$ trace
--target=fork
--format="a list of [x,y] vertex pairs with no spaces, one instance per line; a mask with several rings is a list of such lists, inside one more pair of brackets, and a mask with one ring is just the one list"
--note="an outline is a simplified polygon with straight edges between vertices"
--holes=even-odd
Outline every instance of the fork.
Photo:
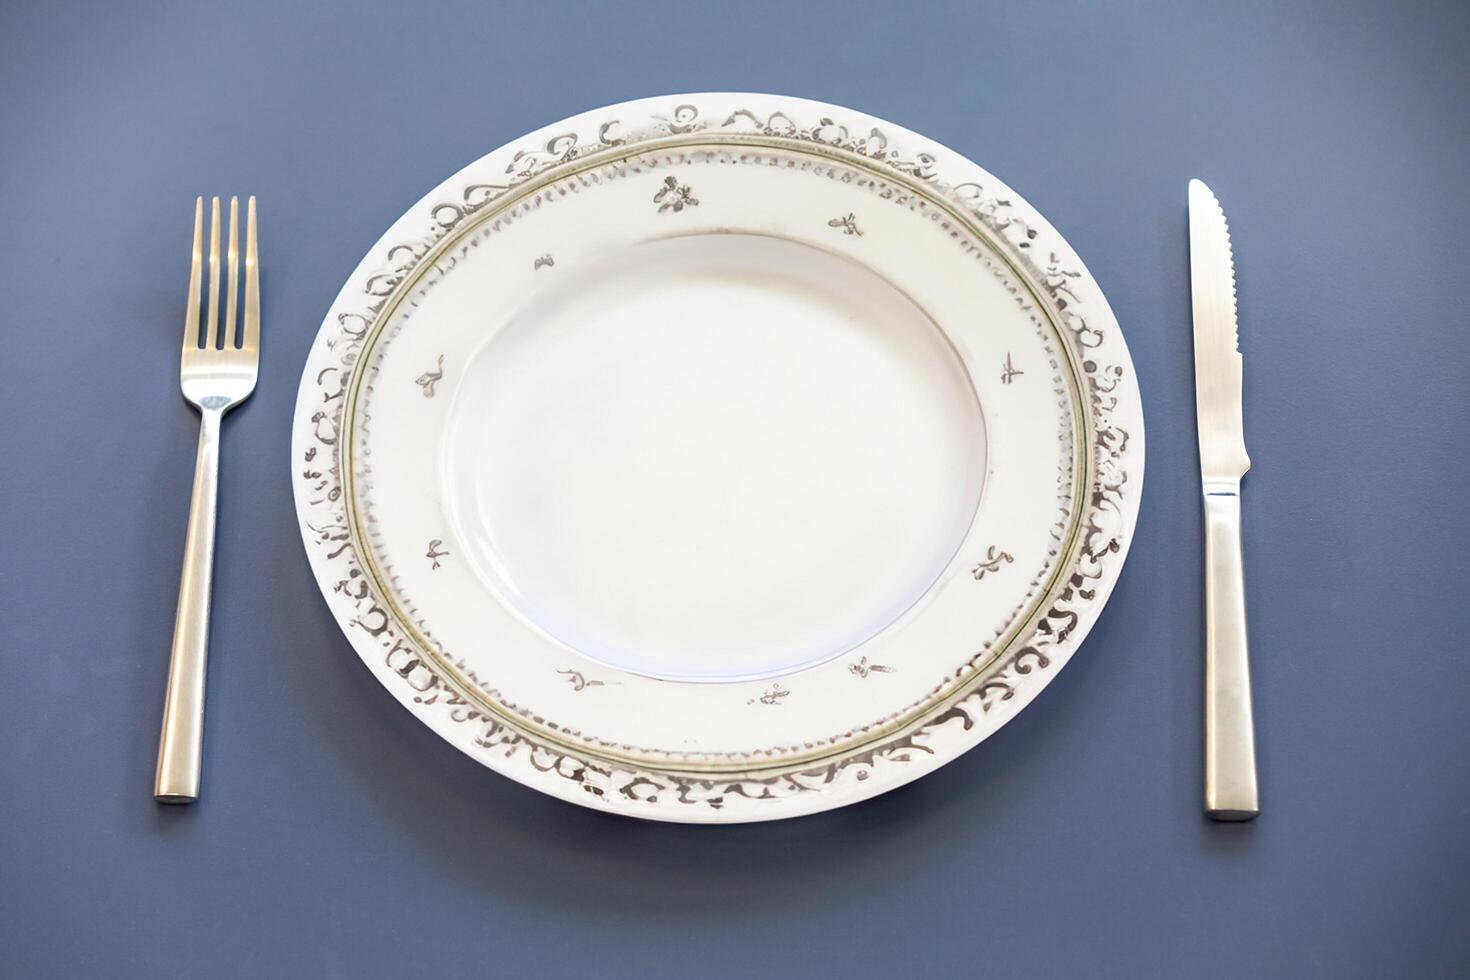
[[256,385],[259,354],[259,294],[255,197],[248,198],[247,211],[243,331],[237,347],[238,237],[238,197],[230,198],[227,262],[228,278],[224,332],[217,334],[220,282],[220,198],[212,198],[209,252],[209,287],[205,335],[200,336],[203,197],[196,198],[191,269],[181,365],[181,393],[200,411],[201,423],[153,795],[159,803],[182,804],[195,802],[199,796],[208,633],[217,506],[219,443],[223,414],[249,397]]

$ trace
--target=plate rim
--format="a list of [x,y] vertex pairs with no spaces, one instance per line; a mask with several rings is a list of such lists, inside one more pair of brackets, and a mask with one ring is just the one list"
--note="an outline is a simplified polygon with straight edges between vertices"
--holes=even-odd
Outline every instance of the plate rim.
[[[663,820],[717,823],[771,819],[843,805],[894,788],[948,761],[994,732],[1034,698],[1070,657],[1102,609],[1122,568],[1137,518],[1144,460],[1142,408],[1125,341],[1100,289],[1070,247],[1040,214],[972,160],[899,126],[840,106],[792,97],[739,93],[700,93],[653,97],[611,105],[559,121],[493,150],[445,180],[395,221],[356,267],[326,315],[303,372],[293,424],[293,479],[299,524],[318,585],[356,652],[396,697],[436,732],[487,766],[543,791],[596,808]],[[397,636],[356,569],[343,577],[342,556],[356,550],[350,536],[323,519],[344,491],[340,473],[314,462],[323,447],[336,467],[335,424],[322,406],[342,397],[323,378],[342,376],[354,336],[363,336],[385,309],[401,283],[413,281],[464,220],[499,199],[470,178],[499,171],[526,178],[509,186],[564,177],[572,160],[589,156],[577,133],[596,133],[591,152],[687,142],[720,142],[711,131],[737,123],[753,129],[738,142],[803,141],[802,150],[828,155],[857,154],[892,175],[951,197],[960,188],[974,188],[966,220],[1031,292],[1073,360],[1070,330],[1084,349],[1108,353],[1109,362],[1084,374],[1073,364],[1084,436],[1092,434],[1097,414],[1117,419],[1092,438],[1093,459],[1081,459],[1079,535],[1105,531],[1082,521],[1100,504],[1118,520],[1100,552],[1086,604],[1064,611],[1057,628],[1044,627],[1050,609],[1038,617],[1050,641],[1009,652],[999,673],[983,668],[909,725],[839,749],[830,765],[807,759],[800,766],[721,773],[604,759],[579,747],[539,745],[537,735],[487,717]],[[1073,541],[1058,564],[1059,577],[1077,566],[1079,545]],[[643,138],[618,136],[629,117],[651,126]],[[1047,273],[1024,250],[1041,245],[1051,253]],[[1037,627],[1025,620],[1017,625],[1018,637]],[[971,178],[957,184],[938,177],[941,166],[947,176]],[[726,122],[704,107],[727,108]],[[422,232],[426,213],[433,229],[427,239]],[[349,351],[338,354],[335,341],[345,340]]]

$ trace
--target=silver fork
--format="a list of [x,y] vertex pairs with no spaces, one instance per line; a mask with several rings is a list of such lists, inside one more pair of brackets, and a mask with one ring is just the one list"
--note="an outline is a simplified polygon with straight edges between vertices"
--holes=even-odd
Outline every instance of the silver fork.
[[217,337],[220,284],[220,198],[212,198],[209,255],[209,287],[206,332],[201,342],[200,327],[203,197],[196,199],[192,256],[181,367],[181,386],[184,397],[201,411],[201,424],[156,773],[154,796],[159,803],[192,804],[199,796],[207,648],[216,514],[220,430],[223,414],[250,396],[256,385],[259,354],[259,295],[255,198],[248,198],[246,236],[243,337],[236,337],[238,277],[238,198],[230,198],[225,328],[222,337]]

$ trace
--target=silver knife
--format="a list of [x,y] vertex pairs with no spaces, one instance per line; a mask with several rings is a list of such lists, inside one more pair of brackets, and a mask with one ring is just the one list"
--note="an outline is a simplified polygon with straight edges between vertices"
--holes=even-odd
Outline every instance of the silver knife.
[[1233,259],[1227,224],[1218,201],[1204,183],[1196,179],[1189,182],[1189,219],[1197,416],[1204,509],[1206,609],[1205,810],[1210,819],[1230,821],[1252,820],[1259,811],[1249,670],[1241,534],[1240,481],[1251,465],[1244,444],[1242,417],[1242,360],[1238,347]]

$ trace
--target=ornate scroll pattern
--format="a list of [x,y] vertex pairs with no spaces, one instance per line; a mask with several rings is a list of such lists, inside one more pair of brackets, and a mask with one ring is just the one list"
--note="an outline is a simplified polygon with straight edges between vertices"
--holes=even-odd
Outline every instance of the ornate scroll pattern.
[[884,165],[900,174],[926,181],[936,180],[933,170],[936,161],[933,155],[926,152],[907,154],[889,143],[889,137],[877,127],[869,127],[868,133],[855,132],[827,117],[820,117],[815,126],[805,127],[798,125],[784,110],[761,116],[747,109],[737,109],[724,122],[721,128],[748,128],[767,136],[821,144],[854,153]]
[[[912,766],[927,770],[938,752],[968,747],[967,734],[992,712],[1038,686],[1031,680],[1071,653],[1069,643],[1081,623],[1096,613],[1097,586],[1121,555],[1130,499],[1128,455],[1130,434],[1117,420],[1126,356],[1104,333],[1111,317],[1091,315],[1077,285],[1087,281],[1053,252],[1044,265],[1032,258],[1032,247],[1050,237],[1025,218],[1011,201],[973,182],[950,185],[941,181],[933,154],[900,149],[878,127],[849,128],[823,116],[813,125],[801,125],[785,112],[761,113],[739,108],[717,125],[703,119],[697,106],[684,103],[639,132],[626,133],[619,119],[604,120],[588,141],[568,132],[510,156],[503,181],[467,185],[456,199],[433,205],[425,235],[387,249],[381,269],[365,279],[358,309],[337,314],[335,332],[320,339],[310,361],[317,370],[298,407],[296,441],[303,465],[296,477],[301,519],[329,600],[345,611],[351,634],[380,650],[380,666],[403,683],[402,696],[424,712],[437,712],[452,723],[473,726],[473,745],[498,761],[497,769],[570,798],[590,798],[608,809],[665,816],[669,807],[699,809],[707,820],[726,808],[759,818],[768,804],[880,776],[891,786]],[[1080,534],[1071,552],[1068,574],[1036,621],[999,660],[981,669],[962,669],[952,681],[956,694],[911,728],[794,772],[734,777],[647,771],[534,737],[466,701],[399,632],[362,571],[347,520],[338,440],[349,380],[371,329],[399,287],[419,273],[424,258],[463,222],[527,181],[583,156],[646,139],[706,131],[756,133],[780,141],[816,143],[857,154],[904,177],[917,180],[987,228],[1052,304],[1082,383],[1092,450]],[[493,696],[498,693],[456,661],[460,678]]]

